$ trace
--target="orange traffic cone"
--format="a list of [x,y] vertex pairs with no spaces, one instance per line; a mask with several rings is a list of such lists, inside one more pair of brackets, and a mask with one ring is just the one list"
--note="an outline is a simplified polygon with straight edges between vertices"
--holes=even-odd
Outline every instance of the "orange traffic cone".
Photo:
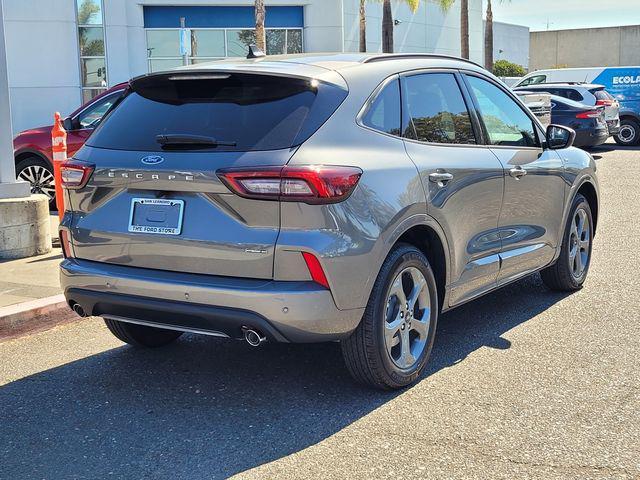
[[62,186],[60,165],[67,159],[67,133],[62,124],[60,113],[55,112],[54,117],[54,124],[51,132],[54,174],[56,207],[57,209],[61,221],[64,214],[64,199]]

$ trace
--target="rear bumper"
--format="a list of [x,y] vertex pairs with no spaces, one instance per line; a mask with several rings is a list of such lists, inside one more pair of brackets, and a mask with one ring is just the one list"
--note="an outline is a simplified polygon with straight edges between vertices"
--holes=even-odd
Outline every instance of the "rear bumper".
[[606,142],[609,136],[609,132],[605,127],[600,129],[584,130],[577,132],[576,137],[574,144],[577,147],[591,147],[600,145]]
[[242,338],[242,327],[249,327],[260,331],[273,341],[302,343],[339,340],[349,335],[359,323],[364,309],[341,310],[337,308],[330,292],[311,282],[283,282],[180,273],[114,265],[77,259],[66,259],[61,264],[60,278],[65,297],[70,304],[79,303],[87,314],[200,333],[218,335],[234,338]]

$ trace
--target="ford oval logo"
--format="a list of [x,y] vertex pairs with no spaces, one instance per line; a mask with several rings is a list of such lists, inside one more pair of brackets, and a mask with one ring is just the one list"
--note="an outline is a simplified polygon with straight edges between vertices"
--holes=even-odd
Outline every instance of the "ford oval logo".
[[160,156],[154,155],[150,156],[142,157],[141,161],[143,164],[150,165],[155,165],[163,162],[164,158]]

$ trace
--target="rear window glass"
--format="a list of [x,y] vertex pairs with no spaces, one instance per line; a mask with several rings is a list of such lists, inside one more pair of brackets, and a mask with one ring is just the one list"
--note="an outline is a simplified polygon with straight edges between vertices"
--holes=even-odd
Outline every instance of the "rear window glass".
[[[132,81],[132,90],[113,111],[108,114],[87,142],[92,147],[124,150],[159,151],[169,148],[184,150],[201,150],[206,149],[230,151],[272,150],[286,148],[302,143],[332,114],[346,96],[346,91],[337,86],[309,80],[250,74],[184,74],[176,73],[145,77]],[[162,145],[156,140],[159,135],[180,137],[185,135],[203,137],[219,142],[219,146],[186,144]]]
[[614,100],[614,97],[607,92],[606,90],[602,89],[600,90],[591,90],[591,93],[595,96],[597,100]]

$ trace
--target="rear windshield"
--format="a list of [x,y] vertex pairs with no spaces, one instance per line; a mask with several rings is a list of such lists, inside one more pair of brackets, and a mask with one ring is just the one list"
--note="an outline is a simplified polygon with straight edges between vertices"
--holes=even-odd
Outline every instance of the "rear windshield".
[[614,97],[607,92],[606,90],[602,89],[598,90],[590,90],[591,93],[595,96],[597,100],[614,100]]
[[[310,80],[251,74],[184,74],[176,73],[143,77],[132,82],[129,94],[109,113],[86,143],[93,147],[123,150],[160,151],[164,149],[241,151],[270,150],[288,148],[302,143],[324,123],[346,97],[347,92],[338,86]],[[185,135],[203,137],[218,142],[219,146],[195,145],[161,145],[156,138],[160,135],[178,136]]]

